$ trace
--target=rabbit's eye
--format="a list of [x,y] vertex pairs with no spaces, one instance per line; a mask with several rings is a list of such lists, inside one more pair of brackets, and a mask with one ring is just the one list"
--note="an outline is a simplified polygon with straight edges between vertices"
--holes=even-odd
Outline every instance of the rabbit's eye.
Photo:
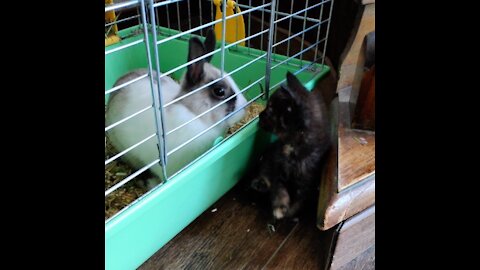
[[214,88],[213,91],[213,92],[215,95],[216,96],[220,98],[223,98],[225,96],[225,92],[224,88],[216,87],[218,88]]

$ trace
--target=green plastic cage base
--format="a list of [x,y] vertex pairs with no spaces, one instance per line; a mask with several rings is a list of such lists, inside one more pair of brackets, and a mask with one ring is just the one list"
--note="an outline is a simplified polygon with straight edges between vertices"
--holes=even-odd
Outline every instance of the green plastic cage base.
[[[273,140],[273,136],[258,129],[258,118],[257,118],[203,157],[162,185],[150,191],[118,214],[106,221],[105,226],[105,269],[135,269],[156,252],[235,185],[255,158],[260,154],[267,144]],[[119,77],[135,68],[146,68],[147,64],[145,44],[143,42],[105,56],[105,90],[109,90]],[[188,34],[186,39],[175,39],[159,45],[160,63],[161,71],[165,72],[186,62],[188,49]],[[225,50],[225,70],[229,72],[257,57],[246,54],[250,52],[259,56],[265,52],[238,46]],[[265,75],[266,63],[265,59],[261,59],[232,75],[240,90]],[[329,72],[329,67],[315,64],[315,73],[308,69],[297,75],[307,89],[312,90],[316,82]],[[287,71],[294,72],[298,70],[299,59],[291,59],[289,66],[285,63],[271,71],[271,87],[283,80]],[[143,34],[124,39],[119,43],[105,48],[106,51],[142,38]],[[261,93],[260,87],[254,87],[244,93],[246,99],[251,99]],[[178,31],[159,27],[159,39],[167,37],[165,33],[174,34]],[[120,31],[120,36],[139,30],[137,26]],[[211,63],[220,67],[220,53],[216,53]],[[173,78],[178,80],[185,69],[172,73]],[[272,55],[273,59],[281,61],[288,58],[280,55]],[[311,62],[303,61],[305,65]],[[272,61],[272,67],[277,63]]]

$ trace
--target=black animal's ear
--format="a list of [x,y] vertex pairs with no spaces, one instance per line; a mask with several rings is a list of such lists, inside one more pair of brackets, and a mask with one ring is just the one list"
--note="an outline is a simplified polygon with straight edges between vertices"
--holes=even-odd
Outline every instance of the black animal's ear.
[[307,91],[297,77],[289,71],[288,70],[286,75],[287,79],[287,84],[291,90],[292,90],[298,93]]
[[[204,43],[205,52],[203,53],[207,54],[215,50],[216,40],[214,29],[210,28],[207,30],[206,37]],[[205,59],[206,62],[210,62],[213,56],[213,54]]]
[[295,102],[297,105],[301,105],[303,98],[302,98],[305,94],[309,93],[308,92],[297,78],[297,77],[290,72],[288,71],[286,76],[287,78],[287,85],[282,87]]
[[291,89],[290,88],[288,85],[282,85],[281,88],[288,97],[294,100],[298,99],[297,98],[297,95],[295,91]]
[[[198,83],[201,79],[203,74],[203,65],[206,60],[203,59],[191,64],[187,68],[187,72],[186,77],[187,81],[190,85],[194,85]],[[191,61],[195,59],[204,55],[205,53],[205,49],[203,44],[198,38],[194,37],[189,40],[189,46],[188,61]]]

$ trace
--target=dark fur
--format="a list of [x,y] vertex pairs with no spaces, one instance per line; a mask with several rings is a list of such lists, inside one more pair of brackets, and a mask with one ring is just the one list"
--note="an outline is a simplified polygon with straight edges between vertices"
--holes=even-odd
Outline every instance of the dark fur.
[[293,74],[287,72],[287,84],[278,89],[270,98],[265,109],[260,115],[259,125],[263,129],[276,135],[279,139],[268,147],[261,158],[256,175],[251,182],[250,186],[255,190],[269,193],[272,210],[272,214],[278,219],[286,217],[294,217],[302,207],[306,200],[318,194],[317,186],[319,182],[322,159],[330,146],[329,122],[326,106],[320,91],[308,92]]

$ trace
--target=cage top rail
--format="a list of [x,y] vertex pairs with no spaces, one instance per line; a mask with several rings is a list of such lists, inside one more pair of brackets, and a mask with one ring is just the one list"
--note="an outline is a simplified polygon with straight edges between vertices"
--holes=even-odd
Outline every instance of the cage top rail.
[[154,8],[166,5],[180,2],[184,1],[186,0],[165,0],[165,1],[154,3],[153,6]]
[[[105,5],[105,13],[111,11],[128,8],[131,7],[138,6],[142,0],[130,0],[126,1],[118,1],[117,3]],[[175,3],[186,1],[189,1],[187,0],[164,0],[166,1],[157,2],[153,4],[153,7],[158,7],[170,4]]]
[[105,5],[105,13],[107,12],[125,8],[130,7],[132,7],[138,5],[140,2],[140,0],[131,0],[127,1],[124,1],[117,3]]

